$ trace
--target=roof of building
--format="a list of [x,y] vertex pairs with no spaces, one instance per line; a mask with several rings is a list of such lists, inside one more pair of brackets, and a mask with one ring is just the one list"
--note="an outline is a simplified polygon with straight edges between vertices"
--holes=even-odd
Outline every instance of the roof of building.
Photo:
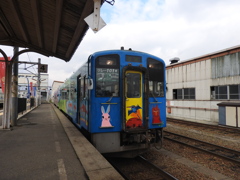
[[55,84],[56,85],[63,84],[65,82],[59,81],[54,80],[52,84],[52,86],[53,88]]
[[186,65],[202,61],[209,59],[210,59],[226,55],[235,53],[240,52],[240,45],[236,46],[235,46],[221,50],[207,54],[197,57],[182,61],[180,61],[176,63],[171,64],[166,67],[166,69],[169,69],[177,67]]
[[83,38],[89,27],[83,19],[93,12],[94,8],[94,0],[40,0],[42,1],[34,0],[2,0],[0,3],[0,45],[14,46],[18,47],[27,48],[34,52],[40,53],[46,56],[53,56],[68,61],[70,60]]

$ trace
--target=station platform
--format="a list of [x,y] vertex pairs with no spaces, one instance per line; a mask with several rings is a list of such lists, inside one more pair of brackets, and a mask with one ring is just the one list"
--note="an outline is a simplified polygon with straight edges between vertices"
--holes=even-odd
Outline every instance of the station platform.
[[79,179],[83,180],[87,179],[92,180],[116,180],[124,179],[93,146],[59,110],[53,104],[42,104],[17,120],[17,126],[13,126],[11,130],[0,130],[0,179],[7,180],[13,179],[36,180],[51,180],[59,179],[64,180],[70,180]]

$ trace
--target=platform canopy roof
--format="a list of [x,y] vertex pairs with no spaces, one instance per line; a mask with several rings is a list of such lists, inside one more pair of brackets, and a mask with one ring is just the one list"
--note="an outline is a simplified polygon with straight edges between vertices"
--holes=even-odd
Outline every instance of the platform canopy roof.
[[73,55],[88,29],[88,26],[83,19],[93,12],[94,8],[94,0],[0,0],[0,45],[15,46],[29,49],[32,51],[48,56],[53,56],[64,60],[69,61]]

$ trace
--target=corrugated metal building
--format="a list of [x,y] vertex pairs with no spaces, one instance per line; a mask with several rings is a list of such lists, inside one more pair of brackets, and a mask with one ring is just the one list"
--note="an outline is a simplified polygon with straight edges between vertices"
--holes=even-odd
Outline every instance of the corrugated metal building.
[[[201,122],[219,124],[219,106],[217,104],[224,102],[235,102],[239,103],[240,97],[240,46],[236,46],[231,48],[230,48],[185,61],[182,61],[171,64],[166,67],[167,71],[167,114],[169,118],[175,118]],[[236,118],[233,122],[229,122],[230,120],[225,121],[225,125],[240,126],[240,115],[237,114],[239,107],[233,107],[236,108]],[[223,114],[227,116],[232,109],[229,111],[226,107]]]

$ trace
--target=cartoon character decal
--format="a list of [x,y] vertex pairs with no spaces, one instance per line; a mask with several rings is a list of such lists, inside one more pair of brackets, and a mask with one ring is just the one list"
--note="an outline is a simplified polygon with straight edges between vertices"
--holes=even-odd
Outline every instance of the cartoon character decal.
[[152,124],[162,124],[162,122],[160,116],[160,110],[157,104],[156,106],[152,108]]
[[113,127],[111,123],[110,122],[110,116],[109,111],[110,113],[110,105],[109,104],[107,108],[105,112],[105,108],[102,106],[101,105],[102,119],[101,128],[112,127]]
[[70,100],[66,102],[66,106],[67,114],[68,114],[72,117],[73,117],[75,113],[73,112],[76,112],[76,102],[75,102],[71,100]]
[[82,104],[80,108],[80,111],[85,113],[88,114],[87,108],[86,108],[85,104]]
[[130,110],[128,110],[128,116],[131,116],[129,117],[131,118],[127,119],[126,124],[126,128],[134,128],[141,127],[143,125],[142,121],[142,117],[140,109],[143,109],[138,105],[136,106],[134,105],[131,106],[126,108],[130,108]]
[[87,108],[88,104],[86,102],[86,105],[83,101],[80,105],[80,109],[79,107],[80,113],[80,118],[78,122],[78,123],[82,122],[81,125],[85,127],[89,126],[88,125],[88,109]]

